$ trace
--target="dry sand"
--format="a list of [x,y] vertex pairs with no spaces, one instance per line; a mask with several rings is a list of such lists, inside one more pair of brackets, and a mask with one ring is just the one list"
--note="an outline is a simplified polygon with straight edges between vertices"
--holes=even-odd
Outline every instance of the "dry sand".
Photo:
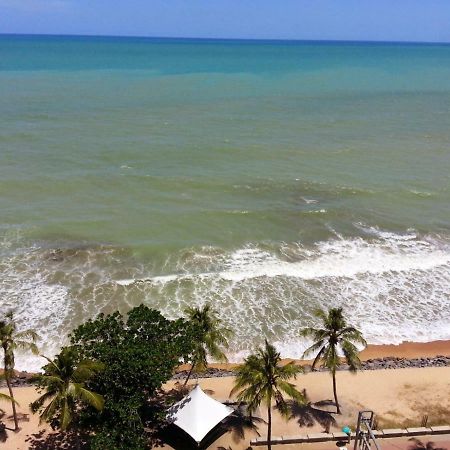
[[[354,429],[358,411],[362,409],[370,409],[375,411],[381,425],[385,427],[419,426],[423,415],[427,413],[432,424],[450,424],[450,367],[365,371],[354,375],[348,372],[337,372],[337,383],[343,414],[337,417],[339,428],[348,424]],[[39,426],[37,417],[31,414],[28,408],[29,403],[38,395],[33,387],[15,388],[15,394],[20,406],[19,411],[23,415],[20,422],[21,430],[17,433],[8,430],[8,440],[4,443],[0,443],[0,447],[10,450],[36,448],[31,444],[32,438],[47,427]],[[330,374],[323,372],[300,375],[295,384],[301,389],[305,388],[312,402],[332,398],[332,386]],[[233,377],[207,378],[199,380],[200,386],[214,397],[222,401],[228,399],[233,383]],[[418,353],[408,353],[407,357],[450,355],[450,342],[444,344],[405,344],[405,351]],[[313,431],[322,431],[322,427],[316,425],[311,428],[300,428],[294,419],[288,423],[275,413],[274,417],[273,436],[291,436]],[[214,450],[221,446],[235,450],[247,450],[252,434],[247,434],[244,440],[238,440],[231,432],[223,436],[208,448]],[[336,449],[334,443],[327,444],[291,445],[276,446],[282,450],[305,449]],[[399,440],[383,441],[383,450],[407,449],[407,442],[404,438]],[[424,437],[424,441],[432,440],[450,450],[450,439],[445,437]],[[12,426],[9,404],[5,403],[1,406],[7,413],[3,420],[8,426]],[[386,354],[373,354],[370,358],[385,356],[405,356],[405,354],[395,353],[386,345]],[[266,426],[260,425],[260,432],[263,437],[266,432]],[[260,411],[261,416],[265,418],[265,411]],[[400,346],[396,346],[394,350],[399,351]],[[168,386],[174,385],[172,381]]]

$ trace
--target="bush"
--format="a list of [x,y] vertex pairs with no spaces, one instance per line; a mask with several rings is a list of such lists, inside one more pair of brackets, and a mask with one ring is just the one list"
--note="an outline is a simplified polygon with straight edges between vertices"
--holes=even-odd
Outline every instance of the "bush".
[[141,305],[129,311],[127,321],[119,312],[109,315],[102,315],[79,326],[70,336],[72,346],[77,349],[80,360],[87,359],[103,362],[105,368],[101,373],[88,382],[88,388],[102,395],[105,400],[104,409],[100,414],[86,408],[80,415],[80,426],[94,432],[92,447],[97,450],[116,449],[139,450],[151,446],[150,438],[163,423],[163,408],[154,408],[155,399],[160,388],[172,375],[179,364],[189,360],[198,335],[198,330],[189,322],[182,319],[168,320],[157,311]]

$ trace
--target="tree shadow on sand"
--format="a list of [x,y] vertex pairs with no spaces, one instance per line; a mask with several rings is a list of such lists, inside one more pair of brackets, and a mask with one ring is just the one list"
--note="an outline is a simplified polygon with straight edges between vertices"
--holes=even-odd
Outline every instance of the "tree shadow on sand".
[[426,444],[416,438],[411,438],[408,440],[413,442],[413,444],[407,448],[409,449],[407,450],[447,450],[446,448],[440,447],[435,447],[435,444],[431,441],[426,443]]
[[331,400],[324,400],[316,402],[312,402],[304,389],[302,393],[306,402],[300,403],[293,400],[288,400],[286,401],[289,413],[289,420],[295,419],[300,427],[312,427],[316,423],[320,425],[324,428],[324,432],[329,433],[331,426],[337,426],[337,423],[333,415],[335,413],[322,408],[331,406],[335,407],[335,403]]
[[6,432],[7,428],[4,422],[3,423],[3,419],[5,415],[6,414],[4,410],[0,409],[0,442],[5,443],[8,437],[7,430]]
[[[8,438],[8,431],[12,432],[16,431],[11,427],[6,425],[5,420],[9,423],[13,422],[13,415],[6,416],[6,412],[0,408],[0,443],[6,442]],[[17,413],[17,417],[19,424],[19,428],[21,422],[28,422],[30,419],[28,414],[21,413]]]
[[258,425],[266,422],[262,418],[248,414],[248,412],[245,404],[240,403],[238,404],[230,404],[230,406],[234,407],[235,411],[222,422],[222,427],[231,434],[233,442],[237,443],[245,438],[246,431],[254,433],[259,437]]
[[71,450],[75,449],[80,450],[86,450],[89,448],[87,436],[76,431],[67,431],[63,433],[51,433],[46,435],[44,429],[42,431],[32,434],[26,440],[29,450]]

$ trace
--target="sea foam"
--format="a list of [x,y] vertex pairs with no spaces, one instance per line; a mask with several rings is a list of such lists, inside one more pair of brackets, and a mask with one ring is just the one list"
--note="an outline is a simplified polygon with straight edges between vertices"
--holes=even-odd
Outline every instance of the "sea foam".
[[[267,338],[276,343],[284,357],[299,357],[308,343],[298,337],[301,327],[317,324],[312,312],[318,307],[342,306],[349,321],[361,328],[369,343],[398,343],[404,340],[421,341],[450,338],[450,246],[442,237],[420,236],[412,230],[402,234],[356,224],[363,235],[359,237],[331,239],[307,246],[297,243],[250,245],[230,251],[214,247],[190,248],[170,256],[163,266],[168,271],[154,275],[148,266],[135,260],[124,260],[123,250],[107,247],[82,248],[68,251],[51,251],[36,247],[21,247],[12,251],[5,243],[0,274],[3,281],[0,287],[3,309],[14,308],[20,329],[33,328],[41,335],[40,347],[42,353],[52,356],[63,345],[67,344],[67,333],[81,322],[101,312],[107,313],[118,309],[124,313],[141,302],[160,310],[169,318],[179,317],[187,306],[212,303],[224,321],[235,333],[230,346],[230,358],[237,361]],[[18,368],[37,369],[43,362],[28,355],[19,355],[17,361]],[[129,277],[120,277],[125,272]]]

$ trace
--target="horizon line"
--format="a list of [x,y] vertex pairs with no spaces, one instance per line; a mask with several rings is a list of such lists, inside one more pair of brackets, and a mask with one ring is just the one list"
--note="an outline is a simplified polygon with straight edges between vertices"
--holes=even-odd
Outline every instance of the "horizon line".
[[418,44],[431,45],[435,44],[442,45],[450,45],[450,41],[430,41],[386,40],[365,40],[343,39],[312,39],[290,38],[252,38],[230,37],[204,37],[182,36],[160,36],[138,35],[123,35],[101,34],[74,34],[42,33],[0,33],[0,36],[31,36],[54,37],[106,38],[143,39],[180,40],[228,41],[238,41],[261,42],[293,42],[330,43],[334,42],[339,43],[363,43],[386,44]]

